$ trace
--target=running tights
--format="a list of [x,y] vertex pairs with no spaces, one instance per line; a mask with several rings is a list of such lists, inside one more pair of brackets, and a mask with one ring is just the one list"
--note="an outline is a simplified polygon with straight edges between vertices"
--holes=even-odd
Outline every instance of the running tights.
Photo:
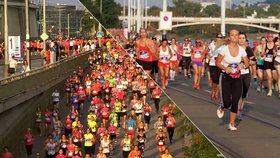
[[220,81],[221,83],[221,92],[223,104],[222,108],[230,109],[231,112],[236,113],[237,113],[238,109],[238,105],[242,92],[242,82],[241,77],[239,78],[232,78],[228,75],[226,74],[222,74],[221,77]]
[[173,127],[167,127],[167,129],[169,137],[169,141],[172,142],[174,131],[175,128]]
[[156,98],[153,98],[155,106],[157,112],[158,114],[159,108],[160,99]]
[[248,91],[250,86],[251,79],[251,75],[249,74],[243,74],[242,76],[241,74],[242,84],[242,99],[246,98],[247,96]]

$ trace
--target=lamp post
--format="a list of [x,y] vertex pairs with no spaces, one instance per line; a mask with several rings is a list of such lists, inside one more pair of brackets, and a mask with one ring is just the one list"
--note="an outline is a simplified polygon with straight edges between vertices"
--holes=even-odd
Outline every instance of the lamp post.
[[[46,0],[43,0],[43,34],[46,34]],[[46,40],[43,40],[43,49],[45,52],[46,48]]]
[[[163,0],[163,12],[166,12],[167,10],[167,0]],[[162,39],[166,39],[166,37],[167,31],[165,30],[163,30],[162,37]]]
[[225,23],[225,0],[221,0],[221,33],[224,37],[225,35],[225,31],[226,29],[225,26],[226,28]]
[[[8,21],[7,17],[8,19],[7,12],[8,8],[7,4],[7,0],[4,0],[4,36],[5,52],[5,56],[4,61],[5,65],[8,65],[9,64],[9,60],[8,55],[9,57],[8,48]],[[6,71],[5,71],[3,72],[8,72]]]
[[31,69],[31,61],[29,49],[29,40],[30,36],[29,31],[29,0],[25,0],[25,16],[26,20],[25,18],[26,24],[26,59]]

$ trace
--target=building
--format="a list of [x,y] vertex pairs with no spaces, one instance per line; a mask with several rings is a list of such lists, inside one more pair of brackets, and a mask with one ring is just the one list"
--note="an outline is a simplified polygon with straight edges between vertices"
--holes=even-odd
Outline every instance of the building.
[[[20,36],[22,40],[24,40],[26,36],[25,17],[25,0],[8,0],[8,35],[11,36]],[[29,5],[29,17],[30,23],[29,21],[30,27],[30,38],[37,38],[38,36],[38,29],[36,21],[36,11],[38,8],[35,4],[31,3]],[[4,41],[4,1],[0,0],[0,24],[1,22],[0,29],[0,41]]]
[[[56,4],[47,4],[46,9],[46,29],[49,36],[54,38],[55,37],[60,34],[61,35],[65,37],[68,37],[68,21],[69,23],[69,37],[73,37],[78,35],[80,33],[81,21],[84,12],[84,8],[79,7],[74,5]],[[42,33],[42,26],[40,26],[40,33]],[[39,15],[40,18],[43,15]],[[40,10],[39,13],[41,13]]]

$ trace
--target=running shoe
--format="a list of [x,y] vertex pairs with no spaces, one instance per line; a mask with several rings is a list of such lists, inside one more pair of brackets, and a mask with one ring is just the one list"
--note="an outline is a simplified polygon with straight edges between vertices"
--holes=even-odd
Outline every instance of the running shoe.
[[233,123],[229,123],[228,128],[228,130],[232,131],[236,131],[238,129],[233,125],[231,124]]
[[268,94],[266,95],[270,97],[272,96],[272,90],[269,90]]
[[258,92],[262,91],[261,90],[260,86],[258,84],[257,91]]
[[221,106],[217,109],[217,114],[218,118],[221,118],[219,119],[223,118],[224,115],[224,111]]

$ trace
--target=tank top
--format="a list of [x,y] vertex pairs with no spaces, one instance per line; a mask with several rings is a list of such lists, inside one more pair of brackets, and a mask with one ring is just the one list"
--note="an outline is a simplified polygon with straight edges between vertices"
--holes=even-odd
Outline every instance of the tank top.
[[274,60],[279,63],[280,63],[280,46],[277,46],[276,51],[276,56]]
[[106,143],[103,139],[101,142],[101,146],[103,149],[103,153],[109,153],[110,152],[109,147],[110,141],[108,141],[108,139]]
[[138,60],[149,61],[153,60],[152,59],[152,53],[151,55],[150,50],[147,46],[143,46],[139,45],[138,48],[139,51],[137,57]]
[[165,51],[164,52],[161,46],[160,48],[159,57],[159,61],[163,63],[169,63],[169,62],[170,55],[169,50],[167,46]]
[[268,48],[268,45],[266,45],[266,50],[265,48],[266,53],[264,61],[265,60],[267,62],[273,62],[273,51],[274,45],[272,48]]
[[182,56],[187,57],[191,57],[191,49],[190,44],[185,45],[184,43],[182,51]]
[[195,61],[202,62],[204,57],[203,49],[194,47],[193,50],[193,56],[192,61]]
[[170,46],[171,52],[172,55],[170,59],[171,61],[175,61],[178,60],[177,55],[177,53],[178,49],[176,45],[175,46],[173,49],[172,46]]
[[122,149],[124,150],[122,151],[130,151],[131,150],[130,145],[131,144],[130,140],[128,140],[124,139],[124,144]]

